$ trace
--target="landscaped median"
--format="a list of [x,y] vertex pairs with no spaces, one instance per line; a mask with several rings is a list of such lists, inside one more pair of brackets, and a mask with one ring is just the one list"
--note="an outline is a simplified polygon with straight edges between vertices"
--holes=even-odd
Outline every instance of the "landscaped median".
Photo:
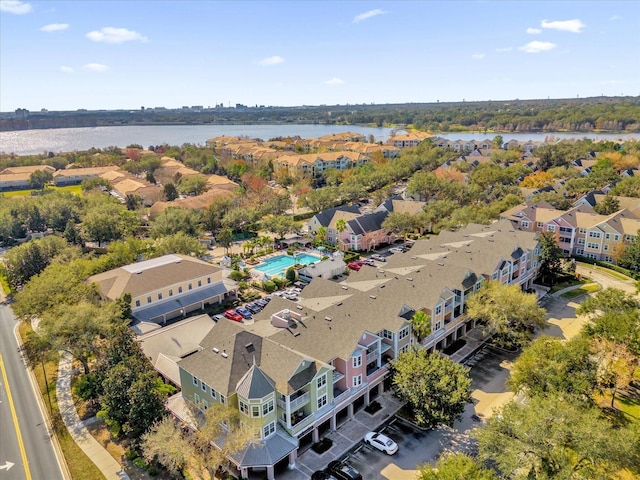
[[597,292],[601,289],[600,284],[593,283],[574,288],[561,294],[562,298],[572,299],[591,293]]

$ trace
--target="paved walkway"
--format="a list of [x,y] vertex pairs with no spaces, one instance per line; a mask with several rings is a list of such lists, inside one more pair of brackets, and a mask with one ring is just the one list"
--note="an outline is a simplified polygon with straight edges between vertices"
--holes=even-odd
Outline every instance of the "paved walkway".
[[61,416],[69,432],[74,440],[83,451],[95,464],[101,471],[107,480],[129,480],[129,477],[120,464],[109,454],[107,450],[100,445],[90,433],[80,419],[74,405],[71,391],[72,359],[71,355],[67,353],[63,353],[60,360],[57,380],[56,391],[58,405]]

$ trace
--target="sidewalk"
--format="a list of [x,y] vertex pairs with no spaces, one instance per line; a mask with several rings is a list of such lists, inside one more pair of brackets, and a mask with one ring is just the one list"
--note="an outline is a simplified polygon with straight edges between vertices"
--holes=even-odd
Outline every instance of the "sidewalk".
[[101,471],[107,480],[129,480],[129,477],[118,462],[99,444],[86,428],[80,419],[74,405],[71,390],[72,356],[67,353],[63,353],[60,360],[57,382],[56,391],[58,406],[61,416],[67,428],[73,439],[83,451],[95,464]]

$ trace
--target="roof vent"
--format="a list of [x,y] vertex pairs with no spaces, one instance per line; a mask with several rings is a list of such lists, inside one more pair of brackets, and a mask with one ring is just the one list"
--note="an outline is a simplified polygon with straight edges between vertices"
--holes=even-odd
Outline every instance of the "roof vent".
[[348,288],[349,287],[345,286],[340,287],[344,290],[348,290]]
[[217,347],[213,347],[212,351],[217,354],[218,352],[219,354],[219,349]]
[[338,302],[334,305],[339,306],[343,305],[342,304],[342,302]]
[[384,270],[380,269],[378,269],[378,273],[385,273]]
[[385,284],[381,284],[383,285],[380,285],[380,288],[385,288]]
[[222,357],[224,358],[228,358],[228,355],[224,350],[221,354]]
[[407,277],[407,281],[409,282],[413,282],[413,278],[409,277]]
[[295,307],[299,310],[303,310],[303,306],[302,305],[298,305]]
[[294,332],[293,335],[294,337],[298,337],[300,334],[300,332],[298,331]]
[[413,260],[416,260],[418,258],[415,256],[411,256],[412,261]]
[[442,263],[438,263],[439,266],[443,266],[446,264]]
[[324,317],[325,320],[330,322],[331,320],[332,322],[332,317],[328,316]]
[[370,295],[369,297],[372,299],[376,299],[377,298],[376,295]]

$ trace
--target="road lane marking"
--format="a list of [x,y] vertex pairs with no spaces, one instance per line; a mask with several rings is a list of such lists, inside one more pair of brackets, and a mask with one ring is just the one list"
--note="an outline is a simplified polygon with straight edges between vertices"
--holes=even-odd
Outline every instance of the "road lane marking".
[[0,355],[0,368],[7,395],[7,397],[10,408],[15,430],[22,459],[24,467],[25,475],[26,480],[32,480],[22,437],[15,408],[12,397],[7,375],[1,353]]

